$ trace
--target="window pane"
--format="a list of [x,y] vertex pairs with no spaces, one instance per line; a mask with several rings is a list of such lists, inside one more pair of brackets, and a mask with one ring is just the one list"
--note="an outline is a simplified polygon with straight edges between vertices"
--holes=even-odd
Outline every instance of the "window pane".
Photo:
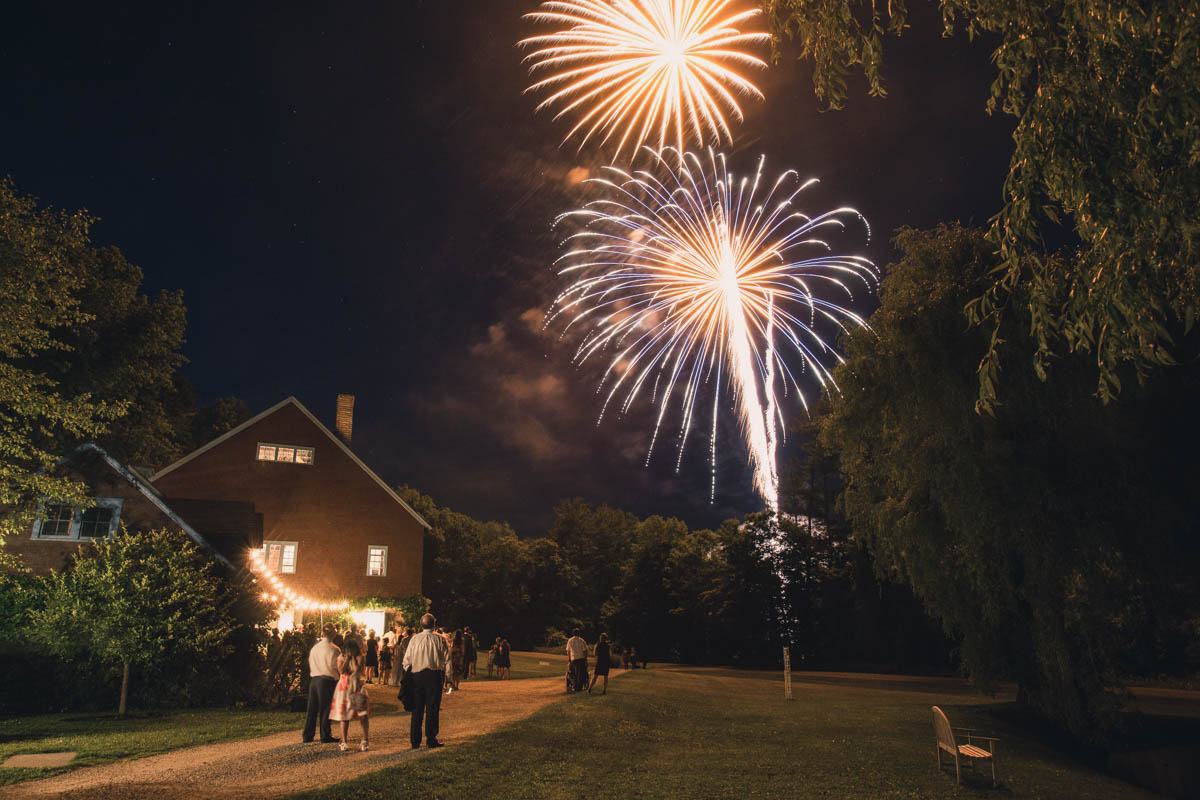
[[277,572],[280,570],[281,553],[282,547],[278,544],[269,544],[265,546],[267,551],[266,560],[268,568]]
[[313,464],[314,450],[311,448],[296,448],[295,453],[295,462],[301,464]]
[[368,576],[381,576],[385,575],[386,561],[385,548],[379,547],[368,547]]
[[79,537],[93,538],[107,536],[110,531],[113,519],[114,509],[110,507],[96,507],[83,512],[80,525]]
[[45,520],[41,523],[40,536],[51,536],[66,537],[70,536],[70,528],[74,510],[73,506],[54,504],[46,504],[44,508]]
[[258,447],[258,452],[257,459],[265,461],[274,461],[276,457],[276,447],[269,445],[262,445],[261,443]]
[[283,545],[282,552],[282,559],[280,571],[284,573],[295,573],[296,553],[297,546],[293,544]]
[[276,461],[290,463],[294,461],[294,448],[290,447],[281,447],[283,446],[277,448],[276,455]]

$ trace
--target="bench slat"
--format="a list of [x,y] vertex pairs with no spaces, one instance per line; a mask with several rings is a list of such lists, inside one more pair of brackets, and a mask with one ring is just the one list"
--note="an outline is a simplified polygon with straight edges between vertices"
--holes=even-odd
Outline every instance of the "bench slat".
[[958,747],[960,754],[968,757],[984,759],[992,757],[992,753],[973,745],[965,744]]

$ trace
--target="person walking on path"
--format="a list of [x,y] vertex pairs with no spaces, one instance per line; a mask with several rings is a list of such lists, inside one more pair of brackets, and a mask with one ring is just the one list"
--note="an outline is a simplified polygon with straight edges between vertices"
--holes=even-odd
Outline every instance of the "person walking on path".
[[427,612],[421,619],[422,631],[411,638],[403,658],[403,667],[412,669],[414,685],[414,703],[410,726],[410,737],[412,749],[418,749],[421,744],[421,728],[424,721],[426,747],[435,748],[443,746],[437,739],[443,679],[447,660],[448,649],[444,638],[435,632],[436,618]]
[[601,633],[594,649],[595,665],[593,676],[587,692],[591,693],[600,676],[604,679],[602,694],[606,694],[607,689],[611,655],[606,633]]
[[587,642],[580,637],[580,628],[574,628],[570,639],[568,639],[565,648],[569,658],[568,679],[568,691],[581,691],[587,686],[588,680],[587,658],[588,648]]
[[340,722],[342,738],[338,749],[345,751],[349,749],[346,741],[349,730],[349,722],[355,719],[359,720],[363,731],[363,736],[360,747],[363,752],[369,750],[369,718],[370,708],[369,697],[363,683],[363,654],[356,641],[348,638],[342,655],[338,662],[340,676],[332,699],[329,718]]
[[338,680],[338,660],[341,654],[340,649],[331,642],[337,630],[332,623],[327,623],[323,629],[323,635],[311,649],[308,656],[310,680],[306,720],[302,735],[302,741],[306,743],[312,742],[316,733],[318,721],[320,729],[320,742],[327,743],[340,741],[332,736],[330,722],[330,709],[335,687]]

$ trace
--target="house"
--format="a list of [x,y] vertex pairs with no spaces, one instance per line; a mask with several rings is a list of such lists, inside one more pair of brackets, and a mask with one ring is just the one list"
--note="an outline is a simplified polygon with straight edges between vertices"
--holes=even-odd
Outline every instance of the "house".
[[[262,549],[248,550],[239,557],[256,573],[264,594],[279,605],[281,627],[302,621],[304,612],[324,612],[370,598],[404,598],[421,592],[424,533],[430,525],[350,450],[354,397],[339,394],[336,419],[337,433],[331,431],[294,397],[290,397],[152,475],[150,481],[159,494],[197,520],[219,514],[222,503],[249,503],[262,518]],[[355,617],[382,632],[384,612],[361,610]]]
[[56,464],[54,473],[86,484],[92,497],[91,505],[71,505],[44,500],[27,534],[9,537],[4,548],[14,554],[34,573],[43,575],[66,568],[76,552],[92,540],[115,532],[122,523],[130,530],[155,530],[164,528],[182,531],[215,560],[236,571],[241,569],[242,553],[262,545],[262,518],[248,502],[226,501],[208,507],[203,516],[183,513],[167,501],[140,472],[119,462],[98,445],[88,442],[75,449]]

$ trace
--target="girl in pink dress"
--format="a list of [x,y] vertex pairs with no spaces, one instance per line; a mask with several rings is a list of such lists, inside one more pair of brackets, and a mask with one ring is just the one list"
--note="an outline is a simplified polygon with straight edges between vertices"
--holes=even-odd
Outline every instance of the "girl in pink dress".
[[332,698],[329,719],[333,721],[339,721],[341,725],[341,742],[338,749],[345,751],[349,749],[347,742],[350,720],[359,719],[363,732],[363,736],[360,747],[363,752],[369,749],[369,699],[363,681],[363,655],[356,641],[351,638],[346,641],[338,662],[340,676]]

